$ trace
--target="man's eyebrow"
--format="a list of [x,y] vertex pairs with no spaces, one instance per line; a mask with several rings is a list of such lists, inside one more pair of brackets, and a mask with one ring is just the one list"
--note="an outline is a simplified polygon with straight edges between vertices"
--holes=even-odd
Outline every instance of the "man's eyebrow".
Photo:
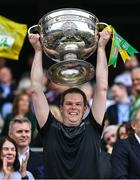
[[30,131],[30,129],[18,129],[20,130],[15,130],[18,131]]

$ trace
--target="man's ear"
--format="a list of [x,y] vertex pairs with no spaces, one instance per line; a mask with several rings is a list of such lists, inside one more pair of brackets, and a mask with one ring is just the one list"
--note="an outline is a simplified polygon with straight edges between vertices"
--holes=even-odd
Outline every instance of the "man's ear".
[[133,122],[132,120],[131,125],[132,129],[135,130],[136,122]]
[[12,134],[9,130],[8,135],[8,136],[12,138]]

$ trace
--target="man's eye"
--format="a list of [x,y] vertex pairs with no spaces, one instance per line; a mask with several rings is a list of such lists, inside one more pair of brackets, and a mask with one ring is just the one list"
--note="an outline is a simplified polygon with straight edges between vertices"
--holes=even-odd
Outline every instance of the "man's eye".
[[66,105],[73,105],[70,103],[66,103]]
[[31,132],[27,130],[28,131],[24,131],[27,133]]
[[23,132],[21,131],[17,131],[18,134]]

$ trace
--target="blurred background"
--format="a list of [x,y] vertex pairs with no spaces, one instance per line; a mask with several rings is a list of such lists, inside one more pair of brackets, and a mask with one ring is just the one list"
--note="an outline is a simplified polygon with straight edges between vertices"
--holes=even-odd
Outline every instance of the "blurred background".
[[[27,24],[28,28],[33,25],[38,23],[39,20],[42,16],[50,11],[61,8],[79,8],[87,10],[96,15],[100,22],[105,22],[113,26],[117,32],[119,34],[128,42],[139,51],[140,49],[139,37],[140,17],[140,0],[82,0],[27,0],[0,0],[0,11],[1,15],[6,17],[12,20],[20,23]],[[14,77],[19,80],[23,73],[27,71],[29,67],[29,57],[34,54],[34,52],[30,44],[29,44],[27,36],[26,36],[24,44],[20,54],[19,61],[14,61],[8,60],[8,64],[13,70]],[[116,69],[109,67],[109,74],[110,72],[109,80],[109,84],[111,84],[115,76],[123,71],[124,65],[119,55]],[[44,55],[44,63],[46,67],[53,63],[53,62]],[[94,60],[96,55],[96,53],[87,60],[94,63]],[[108,47],[107,52],[109,56],[110,49]]]

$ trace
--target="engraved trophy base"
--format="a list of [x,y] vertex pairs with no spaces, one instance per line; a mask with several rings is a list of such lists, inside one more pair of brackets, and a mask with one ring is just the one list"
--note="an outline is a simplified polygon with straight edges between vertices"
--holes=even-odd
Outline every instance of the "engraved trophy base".
[[63,62],[57,63],[51,66],[48,70],[48,78],[55,83],[59,84],[72,85],[79,85],[86,82],[90,80],[94,77],[95,71],[93,65],[87,62],[88,61],[83,61],[75,59],[71,60],[68,60]]

